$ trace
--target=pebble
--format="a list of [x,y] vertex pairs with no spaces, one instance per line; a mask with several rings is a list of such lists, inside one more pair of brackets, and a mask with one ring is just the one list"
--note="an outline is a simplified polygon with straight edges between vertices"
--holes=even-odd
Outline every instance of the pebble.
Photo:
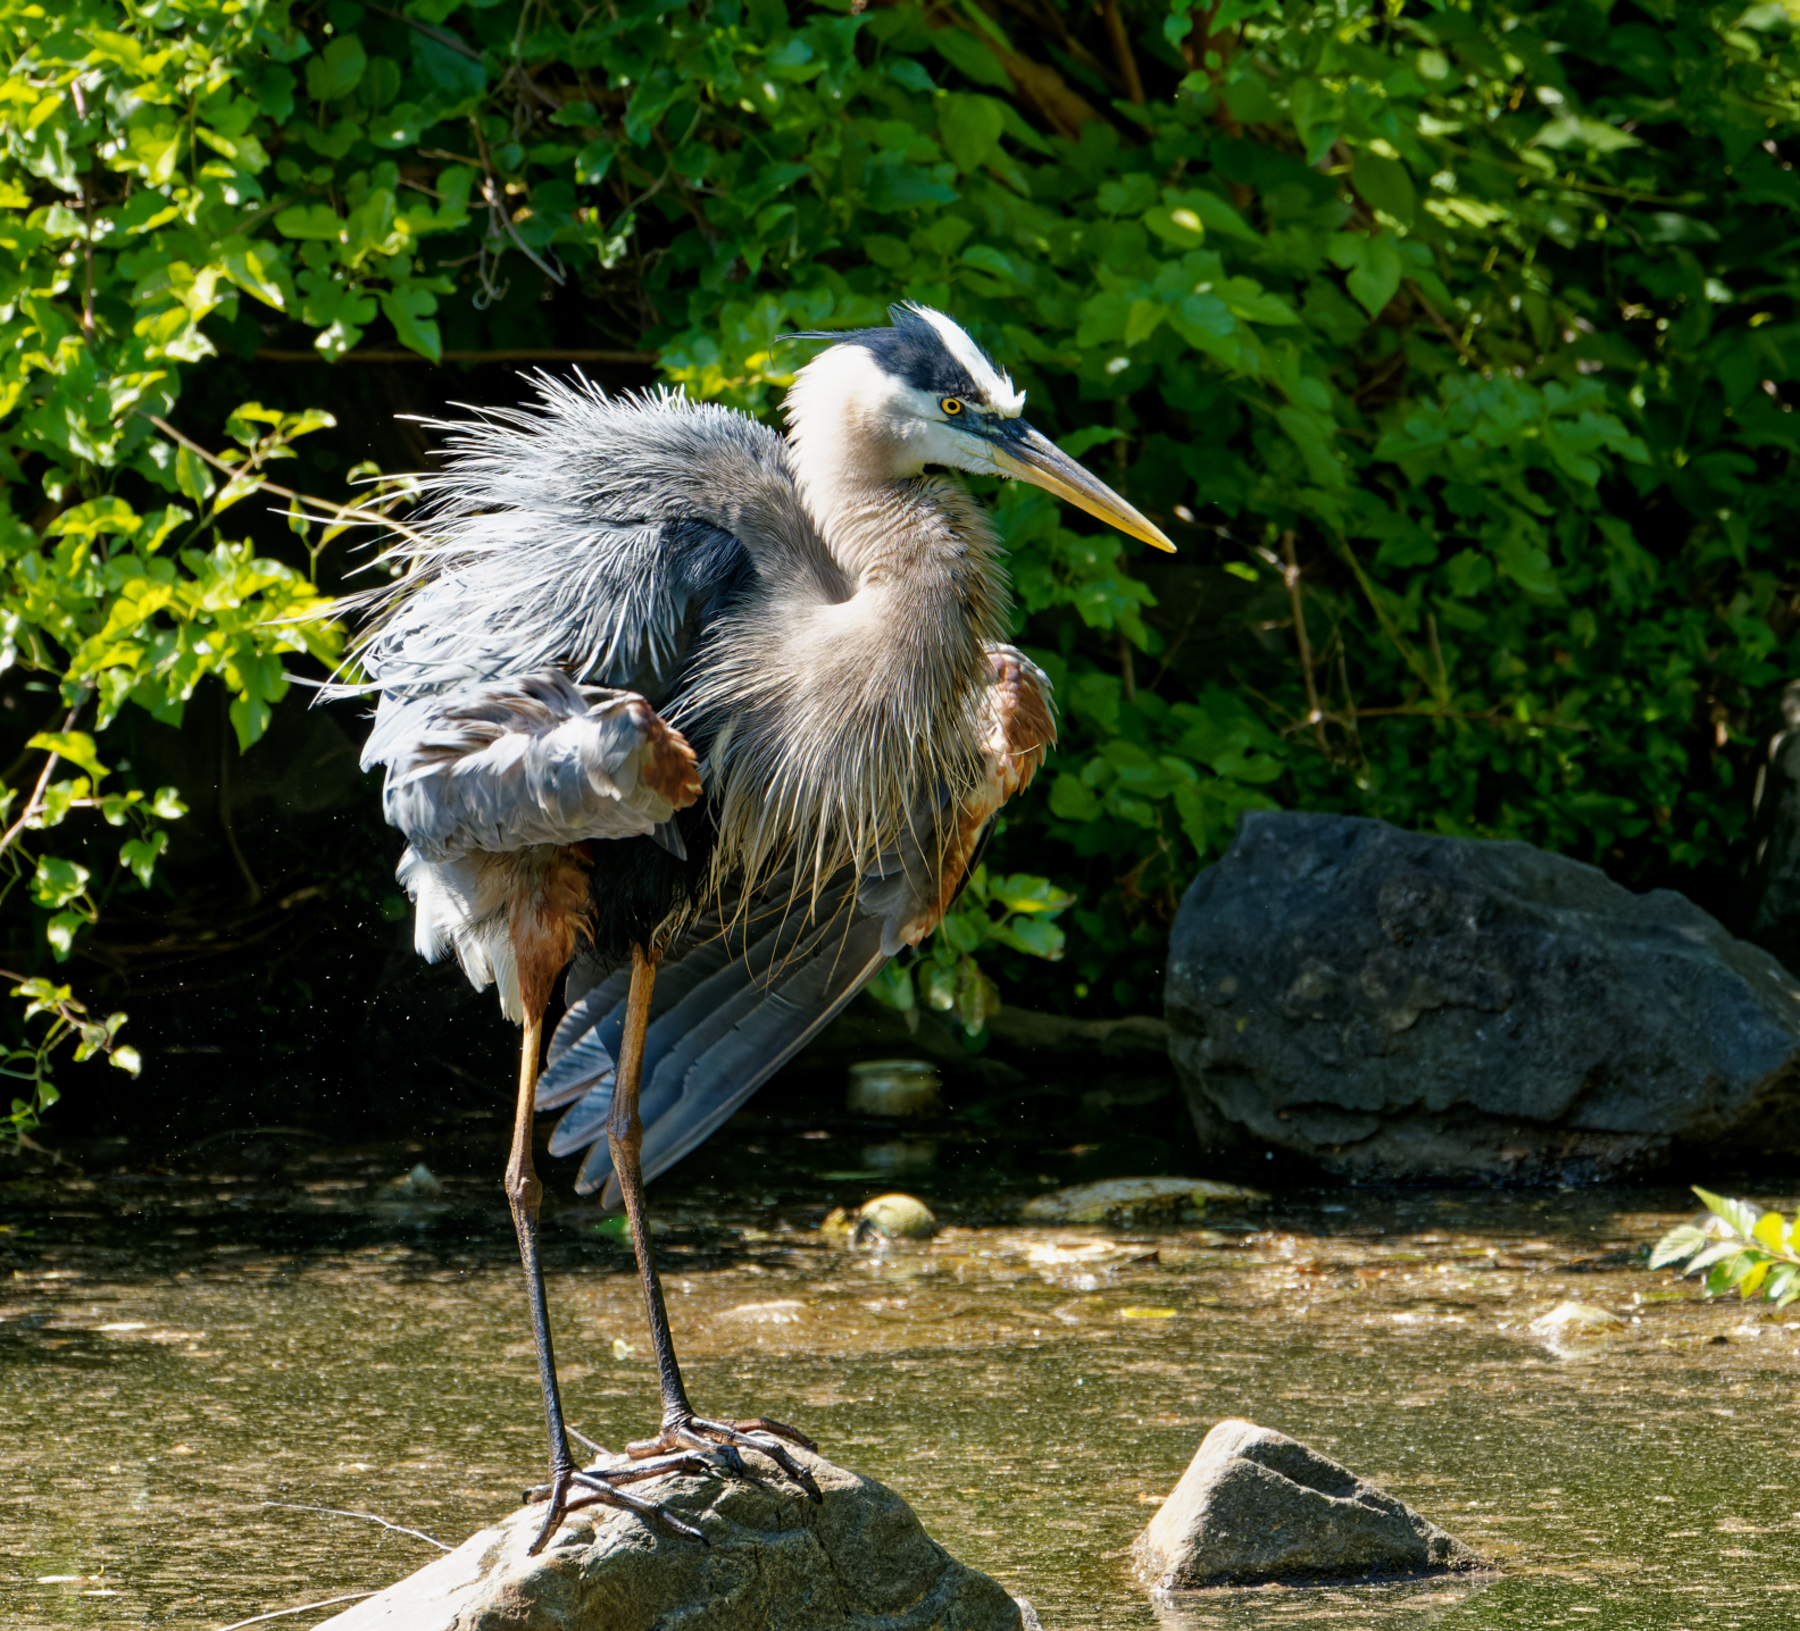
[[875,1241],[929,1239],[938,1232],[938,1222],[928,1207],[916,1198],[902,1193],[891,1193],[874,1198],[853,1213],[841,1208],[833,1209],[821,1226],[823,1233],[840,1238],[844,1244],[860,1246]]

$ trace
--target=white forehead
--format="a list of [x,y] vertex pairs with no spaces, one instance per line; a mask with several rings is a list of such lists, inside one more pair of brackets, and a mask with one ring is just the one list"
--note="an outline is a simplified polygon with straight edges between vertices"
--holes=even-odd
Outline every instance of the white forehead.
[[1016,390],[1008,375],[994,366],[964,329],[945,314],[923,306],[909,305],[908,309],[931,325],[952,357],[966,370],[988,404],[1007,417],[1017,417],[1022,411],[1026,395]]

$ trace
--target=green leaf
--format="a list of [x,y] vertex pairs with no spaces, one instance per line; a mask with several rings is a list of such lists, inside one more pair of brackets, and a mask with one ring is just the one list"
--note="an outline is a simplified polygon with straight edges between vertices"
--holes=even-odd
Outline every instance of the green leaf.
[[1693,1186],[1693,1191],[1707,1208],[1740,1236],[1746,1239],[1750,1237],[1760,1216],[1760,1209],[1744,1201],[1716,1195],[1698,1186]]
[[929,41],[937,52],[966,78],[975,83],[1010,92],[1012,88],[1012,81],[987,44],[955,26],[933,29]]
[[1691,1224],[1683,1224],[1671,1230],[1658,1241],[1652,1250],[1648,1263],[1650,1269],[1658,1269],[1683,1261],[1699,1252],[1706,1244],[1710,1237],[1704,1228]]
[[1216,194],[1205,189],[1170,189],[1163,191],[1163,202],[1173,218],[1179,211],[1191,214],[1204,230],[1246,243],[1260,246],[1263,240],[1234,207]]
[[40,906],[57,910],[85,892],[90,875],[86,867],[62,857],[43,857],[38,860],[31,886],[32,897]]
[[939,131],[945,150],[963,174],[968,174],[980,168],[997,151],[1005,122],[1002,104],[987,96],[953,93],[937,99]]
[[176,448],[175,469],[177,483],[181,492],[196,503],[204,503],[215,489],[216,483],[207,464],[188,447],[183,445]]
[[46,939],[58,964],[66,961],[72,952],[75,936],[88,921],[79,913],[65,911],[54,914],[46,926]]
[[388,317],[402,343],[408,348],[434,362],[441,358],[442,342],[438,324],[429,318],[437,309],[437,298],[430,290],[415,287],[384,292],[379,297],[382,313]]
[[1417,207],[1417,197],[1410,174],[1400,161],[1360,149],[1354,157],[1352,176],[1357,191],[1375,208],[1394,218],[1407,228],[1413,226]]
[[334,37],[320,53],[308,60],[305,71],[307,94],[315,101],[335,101],[349,95],[362,79],[367,63],[366,53],[358,35],[351,33]]
[[87,733],[77,731],[37,732],[26,743],[27,749],[53,753],[85,770],[96,784],[111,772],[97,758],[98,750],[93,738]]
[[145,838],[128,840],[122,847],[120,853],[121,864],[127,866],[142,886],[149,887],[157,858],[167,849],[167,833],[156,831]]
[[1371,237],[1350,233],[1332,235],[1329,252],[1332,263],[1349,272],[1346,284],[1349,293],[1371,318],[1378,317],[1398,291],[1403,272],[1403,265],[1396,242],[1386,235]]
[[1601,155],[1640,145],[1639,138],[1614,126],[1599,121],[1570,114],[1565,114],[1547,121],[1531,139],[1531,144],[1561,151],[1573,147],[1584,147],[1592,154]]

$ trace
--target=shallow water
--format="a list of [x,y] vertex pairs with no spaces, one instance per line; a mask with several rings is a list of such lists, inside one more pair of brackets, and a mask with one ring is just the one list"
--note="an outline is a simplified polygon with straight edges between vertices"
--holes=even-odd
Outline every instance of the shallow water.
[[[1800,1477],[1794,1430],[1800,1321],[1693,1299],[1690,1288],[1642,1268],[1642,1247],[1692,1208],[1679,1190],[1566,1193],[1311,1191],[1221,1210],[1179,1229],[1021,1228],[1000,1221],[1031,1177],[1002,1192],[967,1152],[866,1148],[841,1132],[732,1129],[707,1157],[653,1190],[673,1320],[696,1403],[719,1414],[769,1413],[804,1426],[829,1456],[897,1487],[950,1550],[1035,1602],[1049,1631],[1298,1624],[1325,1628],[1583,1626],[1659,1631],[1800,1624]],[[126,1170],[95,1156],[85,1177],[42,1175],[0,1184],[0,1534],[0,1626],[209,1627],[381,1587],[439,1554],[412,1529],[452,1545],[506,1509],[539,1473],[542,1432],[519,1286],[489,1137],[348,1151],[264,1139],[189,1160],[184,1171]],[[1403,1586],[1210,1592],[1156,1605],[1133,1585],[1122,1554],[1214,1421],[1237,1414],[1304,1438],[1419,1508],[1500,1565],[1489,1577]],[[551,1181],[551,1291],[571,1421],[613,1445],[652,1428],[657,1407],[630,1261],[598,1216]],[[815,1227],[825,1209],[893,1186],[858,1176],[898,1162],[951,1226],[930,1245],[855,1254],[829,1246]],[[1628,1322],[1613,1335],[1558,1353],[1526,1327],[1565,1297],[1600,1305]],[[406,1196],[389,1182],[422,1159],[445,1177],[442,1196]],[[323,1607],[270,1623],[309,1628],[336,1611]]]

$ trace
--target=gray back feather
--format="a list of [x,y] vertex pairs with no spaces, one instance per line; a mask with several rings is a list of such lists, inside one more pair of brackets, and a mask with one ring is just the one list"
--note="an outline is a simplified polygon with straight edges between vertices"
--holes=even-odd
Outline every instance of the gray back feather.
[[382,562],[404,574],[393,584],[355,598],[372,616],[357,653],[368,675],[386,692],[420,693],[561,666],[578,679],[636,689],[655,698],[655,683],[677,660],[693,602],[760,555],[769,566],[810,554],[827,560],[795,493],[781,436],[741,414],[665,391],[608,398],[594,386],[539,375],[539,404],[439,426],[446,434],[446,468],[421,482],[428,499],[412,538],[392,546]]

